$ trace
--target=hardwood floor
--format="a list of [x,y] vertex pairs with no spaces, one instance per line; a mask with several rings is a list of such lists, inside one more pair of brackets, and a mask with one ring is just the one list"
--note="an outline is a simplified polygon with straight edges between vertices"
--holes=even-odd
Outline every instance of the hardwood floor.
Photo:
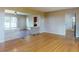
[[0,51],[4,51],[13,52],[75,52],[79,51],[79,41],[74,41],[73,39],[69,39],[65,37],[53,34],[46,33],[42,33],[39,35],[33,36],[29,36],[24,39],[18,39],[5,42],[5,44],[4,48],[0,48]]

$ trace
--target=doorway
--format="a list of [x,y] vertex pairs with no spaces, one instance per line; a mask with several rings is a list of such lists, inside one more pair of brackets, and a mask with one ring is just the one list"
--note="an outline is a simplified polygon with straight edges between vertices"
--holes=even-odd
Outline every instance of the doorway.
[[66,38],[71,39],[76,39],[76,13],[74,12],[70,12],[66,14],[66,22],[65,20],[66,24]]

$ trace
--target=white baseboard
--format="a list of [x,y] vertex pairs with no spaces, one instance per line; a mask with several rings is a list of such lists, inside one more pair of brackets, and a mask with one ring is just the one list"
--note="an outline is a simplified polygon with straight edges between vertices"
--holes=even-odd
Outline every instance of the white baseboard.
[[65,36],[65,34],[56,33],[50,32],[45,32],[48,33],[54,34],[58,35]]

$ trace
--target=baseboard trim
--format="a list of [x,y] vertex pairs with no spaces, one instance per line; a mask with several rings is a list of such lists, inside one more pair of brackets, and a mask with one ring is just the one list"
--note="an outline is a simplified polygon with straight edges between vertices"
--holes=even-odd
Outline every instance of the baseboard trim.
[[58,33],[46,32],[42,32],[45,33],[57,35],[66,37],[64,36],[66,35],[56,34]]

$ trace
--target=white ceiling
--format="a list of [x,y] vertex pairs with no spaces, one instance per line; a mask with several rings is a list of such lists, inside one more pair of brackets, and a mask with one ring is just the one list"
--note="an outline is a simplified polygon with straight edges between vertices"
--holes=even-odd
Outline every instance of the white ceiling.
[[43,12],[48,12],[60,10],[66,9],[70,9],[72,7],[31,7],[31,9],[36,10]]

